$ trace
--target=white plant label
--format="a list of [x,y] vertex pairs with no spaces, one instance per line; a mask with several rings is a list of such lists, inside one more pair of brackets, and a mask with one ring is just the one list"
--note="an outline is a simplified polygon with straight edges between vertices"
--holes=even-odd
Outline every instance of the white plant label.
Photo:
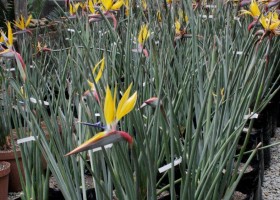
[[217,8],[217,6],[213,4],[211,5],[207,5],[204,7],[209,8]]
[[206,19],[213,19],[213,15],[199,15],[201,18]]
[[[30,99],[30,103],[31,102],[35,104],[37,103],[37,100],[35,98],[31,97]],[[43,103],[45,106],[49,106],[49,103],[47,101],[43,101]],[[42,104],[42,101],[40,100],[38,100],[39,104]]]
[[[163,166],[158,169],[159,173],[162,173],[172,168],[172,163],[168,163],[170,164],[167,164]],[[175,166],[179,165],[182,161],[182,157],[181,157],[178,159],[174,160],[174,166]]]
[[26,143],[26,142],[35,141],[37,137],[35,139],[35,136],[30,136],[28,137],[27,137],[20,139],[17,140],[17,144]]
[[257,113],[253,113],[253,111],[251,114],[247,115],[244,116],[244,119],[257,119],[258,118],[258,114]]
[[240,20],[240,17],[236,17],[235,15],[234,20],[236,20],[237,21],[240,27],[242,27]]
[[243,132],[248,132],[249,129],[247,128],[243,128]]

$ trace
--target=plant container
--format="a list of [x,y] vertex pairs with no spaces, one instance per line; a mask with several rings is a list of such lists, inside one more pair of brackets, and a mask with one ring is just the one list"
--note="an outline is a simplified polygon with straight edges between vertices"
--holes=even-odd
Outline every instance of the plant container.
[[[22,191],[22,185],[21,187],[20,177],[16,162],[15,153],[11,150],[7,150],[9,151],[0,151],[0,161],[5,161],[9,162],[11,166],[10,167],[11,172],[9,176],[9,192],[17,192]],[[20,169],[23,175],[23,166],[21,156],[21,151],[17,149],[16,153],[20,165]]]
[[9,181],[10,167],[10,163],[8,162],[3,161],[1,162],[0,163],[0,200],[7,200],[8,198],[8,189]]

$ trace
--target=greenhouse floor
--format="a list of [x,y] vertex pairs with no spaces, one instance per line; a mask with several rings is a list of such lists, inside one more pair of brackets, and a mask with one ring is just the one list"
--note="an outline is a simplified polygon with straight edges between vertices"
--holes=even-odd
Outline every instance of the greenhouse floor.
[[[263,199],[266,200],[279,200],[280,198],[280,150],[279,146],[274,146],[272,147],[271,148],[271,163],[270,167],[266,170],[264,174],[263,191]],[[272,139],[271,137],[271,143],[279,142],[280,138],[280,128],[277,128],[275,135]]]

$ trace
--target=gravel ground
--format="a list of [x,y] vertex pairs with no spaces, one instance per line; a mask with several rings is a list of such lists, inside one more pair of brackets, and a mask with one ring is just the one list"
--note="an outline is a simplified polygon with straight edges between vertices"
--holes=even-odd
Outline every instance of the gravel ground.
[[[267,169],[264,173],[263,192],[263,199],[266,200],[279,200],[280,198],[280,146],[275,146],[271,147],[271,165],[269,169]],[[280,140],[280,128],[277,128],[274,138],[271,138],[271,143],[279,142]]]

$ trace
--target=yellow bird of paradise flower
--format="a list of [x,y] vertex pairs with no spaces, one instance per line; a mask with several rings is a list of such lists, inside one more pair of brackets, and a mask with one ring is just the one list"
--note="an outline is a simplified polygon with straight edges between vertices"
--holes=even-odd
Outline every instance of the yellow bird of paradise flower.
[[87,2],[88,6],[88,8],[91,14],[95,14],[96,10],[95,12],[94,4],[97,3],[92,0],[88,0],[88,4]]
[[123,4],[124,6],[124,1],[122,0],[118,0],[115,2],[112,0],[101,0],[101,4],[103,5],[104,11],[115,10],[121,9],[120,8]]
[[[104,59],[102,59],[96,64],[92,70],[92,74],[94,75],[96,74],[96,70],[99,68],[100,68],[98,72],[96,77],[95,78],[95,83],[98,83],[100,79],[102,76],[105,66],[105,57],[102,58]],[[90,90],[87,90],[84,94],[84,96],[86,96],[90,94],[94,94],[93,95],[100,105],[100,103],[99,96],[98,96],[94,83],[89,80],[87,80],[88,84],[90,88]]]
[[146,40],[147,40],[150,35],[150,30],[149,32],[148,26],[149,25],[145,24],[141,26],[138,36],[138,43],[142,45],[143,45]]
[[7,46],[9,50],[10,49],[13,47],[13,34],[11,26],[11,24],[8,20],[7,24],[8,36],[7,38],[5,34],[2,30],[0,33],[1,33],[1,39],[2,37],[1,42],[2,44],[4,41]]
[[248,14],[252,16],[252,17],[256,19],[257,18],[261,15],[261,12],[257,2],[255,1],[257,0],[251,0],[250,7],[249,5],[249,10],[242,10],[240,11],[242,15],[243,14]]
[[140,29],[140,30],[138,34],[138,45],[137,49],[132,49],[133,52],[137,52],[140,53],[138,52],[142,53],[141,52],[146,56],[144,57],[149,57],[149,55],[148,50],[144,48],[144,44],[146,40],[147,40],[150,35],[150,30],[149,32],[148,26],[147,24],[143,24]]
[[2,32],[1,33],[2,37],[3,37],[7,47],[9,47],[8,48],[0,52],[0,56],[2,57],[11,58],[15,58],[23,80],[25,81],[26,80],[26,76],[25,72],[26,66],[21,55],[17,52],[15,50],[13,44],[13,34],[11,26],[11,23],[8,21],[7,23],[8,37]]
[[78,10],[80,6],[80,3],[76,3],[74,4],[70,3],[69,6],[69,12],[71,16],[74,16]]
[[269,31],[276,35],[280,35],[280,21],[277,13],[275,12],[270,12],[265,16],[262,15],[259,20],[259,21],[263,27],[265,31]]
[[15,26],[21,30],[26,30],[26,29],[29,25],[31,21],[32,17],[32,15],[29,15],[29,16],[25,22],[25,20],[23,16],[21,14],[20,18],[17,19],[19,20],[14,21]]
[[[125,5],[125,2],[122,0],[118,0],[114,2],[113,0],[100,0],[102,7],[102,11],[104,11],[103,15],[104,14],[105,15],[107,19],[112,19],[113,21],[114,27],[116,30],[117,24],[117,20],[114,15],[114,14],[109,11],[115,11],[120,9],[122,5]],[[101,20],[102,20],[102,18],[100,14],[95,14],[95,11],[93,6],[89,6],[89,8],[92,14],[90,16],[89,22],[97,22]]]
[[129,144],[133,144],[133,139],[129,133],[123,131],[117,130],[117,123],[126,115],[133,110],[135,106],[137,98],[137,92],[134,92],[130,97],[130,92],[132,87],[131,83],[125,92],[122,97],[118,104],[116,109],[116,101],[117,89],[115,89],[113,96],[110,89],[107,85],[104,106],[104,116],[106,124],[106,128],[105,131],[100,132],[76,148],[65,155],[67,156],[81,152],[87,150],[95,148],[102,146],[122,140],[126,140]]

